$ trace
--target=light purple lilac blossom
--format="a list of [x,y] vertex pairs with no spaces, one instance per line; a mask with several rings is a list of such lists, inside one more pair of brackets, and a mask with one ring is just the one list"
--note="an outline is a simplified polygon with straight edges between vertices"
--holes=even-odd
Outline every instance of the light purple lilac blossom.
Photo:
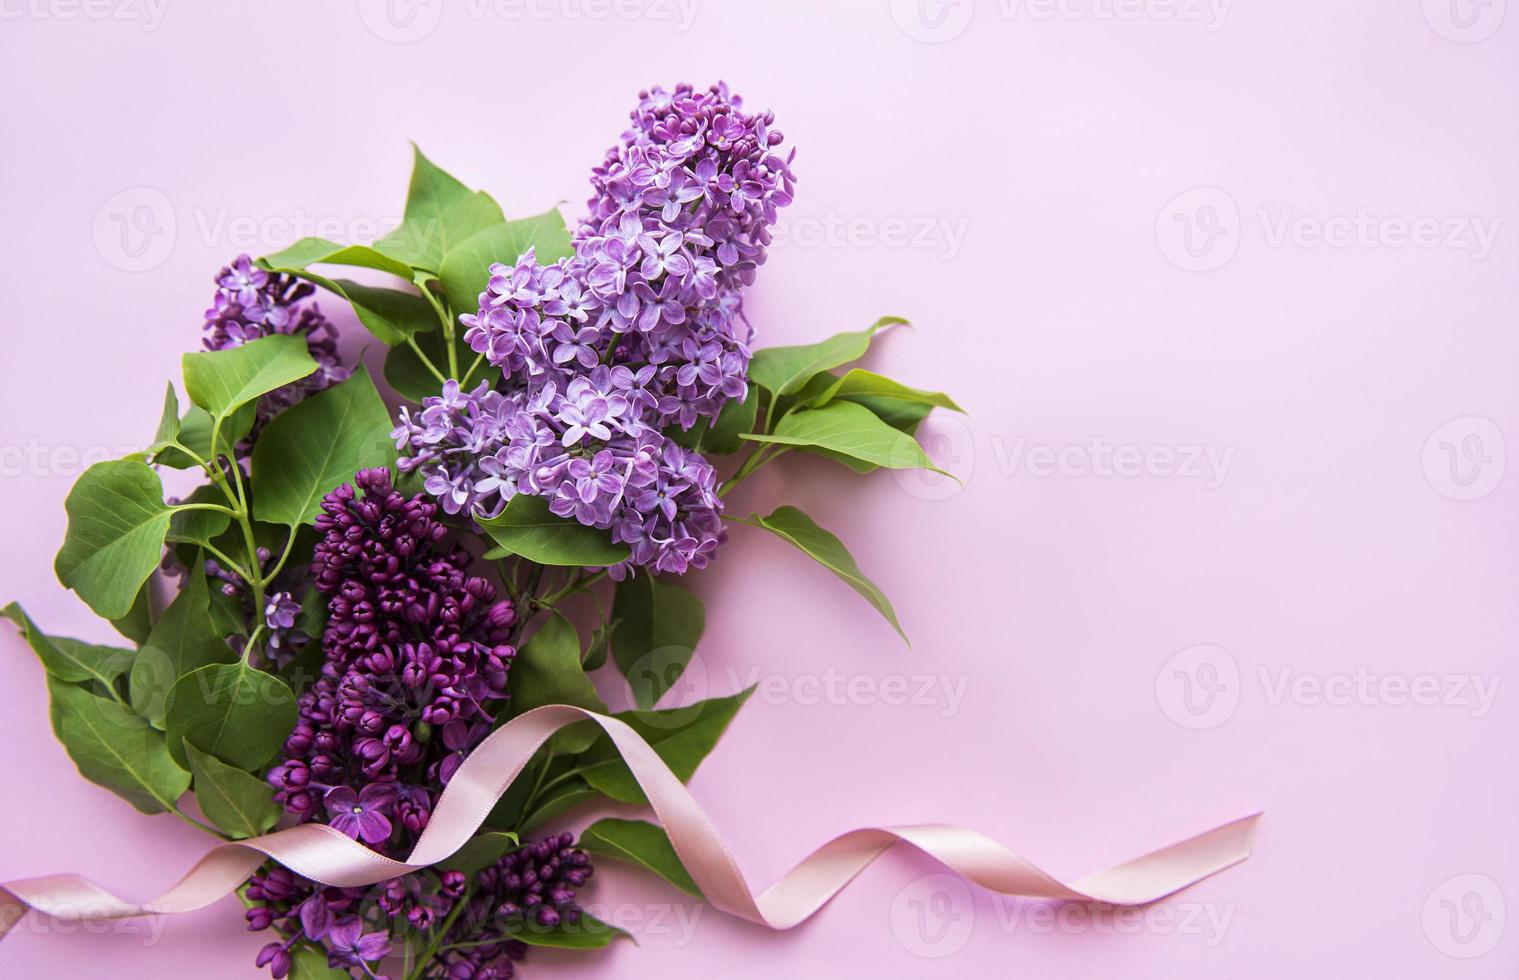
[[780,155],[781,133],[771,131],[772,113],[744,113],[741,100],[720,84],[700,93],[688,85],[642,92],[629,129],[593,173],[589,212],[574,234],[574,255],[544,266],[531,248],[514,265],[494,264],[477,312],[461,317],[467,343],[504,372],[504,391],[485,384],[468,393],[451,381],[415,413],[403,408],[395,433],[404,471],[422,471],[425,489],[449,512],[492,517],[518,492],[546,497],[556,514],[611,531],[613,539],[631,546],[631,560],[612,570],[619,579],[635,565],[676,574],[705,566],[724,536],[712,466],[662,434],[673,425],[686,430],[746,393],[751,329],[742,314],[741,292],[763,262],[778,209],[792,202],[791,157]]
[[205,312],[204,345],[210,351],[226,350],[275,333],[303,336],[318,367],[312,375],[265,395],[259,402],[258,419],[260,424],[312,393],[347,379],[350,372],[339,361],[335,329],[314,303],[303,307],[301,302],[314,293],[315,287],[285,274],[271,273],[255,265],[248,254],[241,254],[217,275],[217,290],[212,307]]

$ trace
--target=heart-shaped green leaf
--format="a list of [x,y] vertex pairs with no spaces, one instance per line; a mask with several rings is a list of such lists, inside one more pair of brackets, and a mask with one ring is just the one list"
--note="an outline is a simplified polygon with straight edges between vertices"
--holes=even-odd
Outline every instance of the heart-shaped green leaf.
[[186,389],[191,400],[214,418],[227,416],[240,407],[271,391],[304,378],[316,370],[317,364],[310,356],[305,338],[297,335],[273,334],[227,350],[185,354],[182,359]]
[[312,521],[319,512],[322,497],[354,476],[358,470],[391,465],[395,459],[394,447],[389,435],[393,423],[366,369],[361,366],[348,380],[305,399],[273,419],[259,436],[252,458],[254,513],[259,521],[293,527]]
[[551,704],[568,704],[599,712],[608,710],[583,670],[579,637],[573,625],[558,612],[554,612],[518,650],[509,677],[513,713],[519,714],[536,707]]
[[439,269],[439,278],[450,307],[456,314],[473,313],[478,309],[478,297],[484,291],[490,276],[489,268],[494,262],[513,266],[529,248],[534,248],[537,263],[548,265],[573,254],[570,235],[563,219],[557,210],[550,210],[540,215],[509,221],[484,228],[448,250]]
[[72,589],[102,617],[115,620],[129,615],[141,587],[159,563],[171,517],[171,510],[163,501],[163,486],[156,472],[143,463],[126,459],[95,464],[80,477],[64,503],[70,520],[65,540],[55,560],[55,571],[62,584]]
[[184,761],[184,741],[245,771],[255,771],[273,756],[296,725],[298,713],[293,693],[281,679],[240,662],[233,664],[213,664],[193,671],[181,678],[170,691],[166,715],[169,751],[177,762]]
[[414,145],[414,163],[403,220],[401,225],[374,243],[375,249],[413,268],[437,272],[447,253],[476,231],[502,223],[504,216],[498,204],[484,192],[475,192],[433,163]]

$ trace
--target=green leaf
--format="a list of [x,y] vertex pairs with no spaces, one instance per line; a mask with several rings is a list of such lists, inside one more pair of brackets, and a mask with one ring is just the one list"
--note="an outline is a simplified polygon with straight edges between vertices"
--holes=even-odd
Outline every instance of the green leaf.
[[914,402],[865,396],[853,396],[848,399],[868,409],[889,425],[909,435],[915,434],[919,425],[933,410],[934,406],[924,402]]
[[318,364],[310,357],[305,338],[295,335],[275,334],[223,351],[186,354],[182,358],[186,389],[192,401],[214,417],[224,416],[269,392],[303,378],[314,372]]
[[183,740],[245,771],[254,771],[272,757],[295,727],[298,713],[293,694],[281,679],[240,662],[228,665],[216,664],[199,668],[181,678],[170,691],[166,719],[169,750],[178,762],[184,759]]
[[351,478],[360,469],[392,465],[395,455],[389,433],[392,427],[390,416],[366,369],[361,366],[348,380],[305,399],[273,419],[258,438],[252,458],[252,479],[255,516],[261,521],[295,527],[316,518],[323,496]]
[[580,835],[579,846],[592,853],[642,866],[689,894],[702,899],[702,893],[681,862],[663,828],[647,821],[612,818],[604,818],[587,827]]
[[509,832],[488,832],[474,836],[450,857],[438,864],[446,870],[456,870],[471,877],[521,845],[517,834]]
[[547,794],[521,822],[521,829],[524,834],[533,832],[576,806],[595,800],[606,800],[601,793],[593,789],[582,779],[575,777],[564,782]]
[[791,394],[800,390],[816,374],[853,361],[865,354],[875,333],[887,327],[908,322],[900,318],[883,317],[864,331],[839,333],[817,344],[766,348],[755,351],[749,367],[749,379],[778,396]]
[[479,524],[493,540],[508,552],[542,565],[599,567],[612,565],[627,559],[630,553],[626,545],[612,543],[606,530],[586,526],[571,518],[560,517],[551,513],[547,499],[530,494],[520,493],[512,498],[498,517],[477,520]]
[[130,683],[132,709],[158,728],[163,729],[167,697],[179,679],[193,670],[215,663],[229,663],[238,659],[212,621],[209,591],[203,569],[197,565],[193,569],[184,588],[164,612],[132,664]]
[[113,626],[119,634],[137,644],[144,642],[152,627],[152,579],[151,575],[140,589],[131,610],[126,616],[111,620]]
[[222,762],[214,756],[204,753],[187,742],[183,747],[193,778],[196,799],[203,813],[219,828],[236,840],[259,836],[274,826],[282,812],[282,808],[273,798],[273,787],[264,780]]
[[747,390],[746,397],[741,401],[731,399],[726,402],[714,422],[702,417],[689,431],[672,427],[666,434],[680,445],[708,456],[732,454],[743,446],[741,436],[752,431],[756,420],[759,398],[756,387],[751,384]]
[[[214,455],[211,443],[214,420],[210,414],[198,406],[192,405],[179,422],[178,444],[192,451],[203,460],[211,460]],[[223,421],[219,434],[224,446],[234,445],[249,433],[256,416],[257,401],[253,400],[234,412]],[[154,453],[152,462],[178,469],[197,469],[201,464],[175,446],[168,446]]]
[[640,574],[623,580],[616,589],[612,614],[620,621],[613,638],[613,654],[624,676],[628,678],[637,706],[651,708],[679,678],[693,654],[703,632],[705,623],[704,607],[700,599],[679,585],[658,580],[651,574]]
[[[665,710],[621,712],[614,716],[628,724],[643,737],[681,780],[686,782],[714,747],[739,709],[753,692],[752,687],[730,697],[709,699],[687,706]],[[579,773],[589,785],[616,801],[642,804],[648,802],[637,782],[609,739],[603,735],[592,748],[578,757]]]
[[[166,538],[170,542],[204,546],[226,532],[230,525],[232,518],[230,514],[220,511],[201,509],[174,511]],[[228,502],[223,492],[212,485],[204,485],[197,488],[181,502],[190,504],[213,503],[226,507]]]
[[171,445],[178,439],[181,427],[177,394],[171,381],[167,385],[163,409],[153,442],[146,451],[150,457]]
[[414,293],[362,284],[346,279],[330,279],[308,271],[292,272],[350,302],[358,319],[377,339],[388,346],[403,344],[411,335],[439,328],[439,322],[435,311],[425,298]]
[[912,388],[879,374],[861,369],[852,369],[828,387],[809,403],[814,407],[821,407],[838,398],[855,399],[862,397],[892,401],[899,401],[939,407],[958,412],[964,412],[949,396],[941,392],[935,392]]
[[534,919],[530,918],[505,926],[513,938],[531,946],[564,949],[591,949],[605,947],[616,939],[629,937],[625,931],[609,925],[583,911],[575,923],[562,919],[553,926],[542,926]]
[[119,703],[96,696],[86,690],[50,677],[48,681],[55,732],[85,778],[111,790],[148,815],[170,810],[189,785],[191,775],[174,762],[166,748],[164,737]]
[[366,268],[389,273],[410,282],[412,278],[412,270],[408,264],[386,255],[375,248],[359,245],[342,245],[320,237],[305,237],[285,249],[259,259],[257,264],[272,271],[300,274],[312,265],[324,264]]
[[414,268],[437,272],[446,253],[470,235],[488,226],[500,223],[505,219],[498,204],[483,192],[475,192],[431,162],[414,144],[414,161],[403,222],[398,227],[375,243],[376,249]]
[[840,400],[821,408],[799,410],[785,417],[770,435],[750,434],[742,437],[747,440],[793,446],[808,450],[822,450],[867,464],[897,469],[920,468],[945,473],[936,467],[913,437],[887,424],[868,409],[852,402]]
[[536,249],[536,260],[541,264],[548,265],[574,254],[569,232],[559,211],[552,209],[539,215],[506,222],[482,229],[448,250],[439,270],[439,278],[450,307],[456,314],[473,312],[479,308],[478,297],[484,291],[490,276],[489,268],[493,262],[513,266],[530,247]]
[[609,650],[611,637],[617,626],[619,621],[614,618],[611,622],[605,623],[593,631],[591,640],[583,654],[582,661],[584,669],[589,672],[599,669],[605,664]]
[[64,503],[70,520],[65,540],[55,560],[55,571],[62,584],[72,589],[102,617],[115,620],[129,615],[141,588],[160,561],[172,514],[163,500],[163,488],[157,473],[142,462],[120,460],[99,463],[89,468],[76,483]]
[[547,704],[568,704],[603,713],[608,710],[584,671],[581,661],[581,649],[578,635],[573,625],[556,611],[518,650],[509,675],[513,712],[517,714]]
[[351,974],[346,970],[340,970],[329,967],[326,951],[303,941],[292,948],[291,970],[289,974],[289,980],[349,980]]
[[909,645],[890,602],[877,586],[864,575],[847,549],[836,536],[819,526],[806,514],[793,506],[782,506],[766,517],[754,515],[753,519],[763,528],[788,541],[838,576],[880,612]]
[[49,675],[62,681],[71,682],[95,681],[108,689],[131,666],[133,655],[132,651],[105,646],[92,645],[72,638],[47,636],[16,602],[10,602],[0,613],[17,626]]

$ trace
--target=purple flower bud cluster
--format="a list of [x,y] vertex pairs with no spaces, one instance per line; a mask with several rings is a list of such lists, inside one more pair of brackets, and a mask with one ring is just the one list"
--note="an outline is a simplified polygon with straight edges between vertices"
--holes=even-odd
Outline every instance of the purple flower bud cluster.
[[262,423],[310,394],[346,379],[350,371],[342,366],[338,355],[335,329],[316,305],[301,306],[302,301],[314,293],[315,287],[285,274],[271,273],[254,265],[249,255],[243,253],[217,275],[217,290],[212,307],[205,312],[204,345],[210,351],[226,350],[275,333],[303,336],[318,367],[312,375],[265,395],[259,402],[258,419]]
[[[422,967],[420,976],[433,980],[511,980],[527,948],[516,936],[525,930],[552,929],[581,921],[583,914],[576,901],[576,892],[594,873],[587,853],[574,847],[573,835],[564,833],[522,846],[479,872],[472,882],[458,870],[424,871],[383,882],[370,889],[325,887],[272,864],[252,877],[244,895],[251,904],[245,915],[249,930],[274,929],[281,939],[263,946],[256,961],[279,979],[290,973],[292,949],[300,940],[320,944],[327,950],[330,967],[350,970],[353,976],[375,976],[372,965],[401,945],[429,946],[434,938],[441,953]],[[447,923],[443,936],[428,935]]]
[[452,381],[416,413],[403,409],[394,436],[407,455],[400,466],[424,473],[424,488],[450,512],[492,517],[518,492],[546,497],[554,513],[611,530],[613,539],[631,546],[632,559],[612,571],[619,578],[638,565],[676,574],[705,566],[724,537],[712,466],[669,440],[663,432],[716,417],[726,402],[746,395],[751,331],[742,314],[741,294],[763,262],[777,210],[791,202],[795,180],[770,113],[749,114],[722,84],[699,92],[689,85],[643,92],[623,140],[593,172],[589,213],[575,233],[573,256],[543,266],[530,248],[514,265],[494,264],[477,312],[460,317],[468,344],[505,374],[505,391],[486,385],[467,393]]
[[381,851],[407,847],[429,820],[435,799],[463,756],[487,735],[493,704],[504,700],[517,614],[510,600],[497,600],[494,585],[466,573],[471,556],[447,537],[446,528],[435,519],[437,505],[421,495],[409,499],[394,490],[387,469],[366,470],[325,497],[315,526],[323,536],[314,549],[310,571],[316,590],[328,598],[329,617],[322,638],[324,660],[319,677],[299,699],[300,719],[285,745],[281,762],[267,773],[277,800],[304,820],[319,819]]

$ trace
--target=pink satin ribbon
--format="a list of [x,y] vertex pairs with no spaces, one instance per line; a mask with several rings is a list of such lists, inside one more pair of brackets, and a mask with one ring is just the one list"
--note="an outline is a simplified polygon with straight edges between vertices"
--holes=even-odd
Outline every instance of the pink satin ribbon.
[[899,841],[912,845],[972,882],[999,893],[1045,899],[1093,901],[1124,906],[1152,903],[1248,858],[1258,813],[1066,885],[982,834],[954,826],[928,825],[854,830],[823,845],[763,894],[754,895],[718,832],[685,787],[637,732],[618,720],[570,706],[547,706],[524,713],[487,737],[460,766],[438,801],[430,822],[405,862],[388,859],[323,824],[307,824],[211,849],[173,888],[145,904],[130,904],[78,875],[59,875],[20,880],[0,886],[0,936],[30,909],[64,920],[97,920],[194,911],[233,893],[268,858],[312,880],[344,887],[365,886],[444,862],[473,836],[497,801],[543,743],[562,727],[589,718],[607,732],[645,793],[686,869],[711,905],[727,913],[775,929],[789,929],[812,916],[880,854]]

